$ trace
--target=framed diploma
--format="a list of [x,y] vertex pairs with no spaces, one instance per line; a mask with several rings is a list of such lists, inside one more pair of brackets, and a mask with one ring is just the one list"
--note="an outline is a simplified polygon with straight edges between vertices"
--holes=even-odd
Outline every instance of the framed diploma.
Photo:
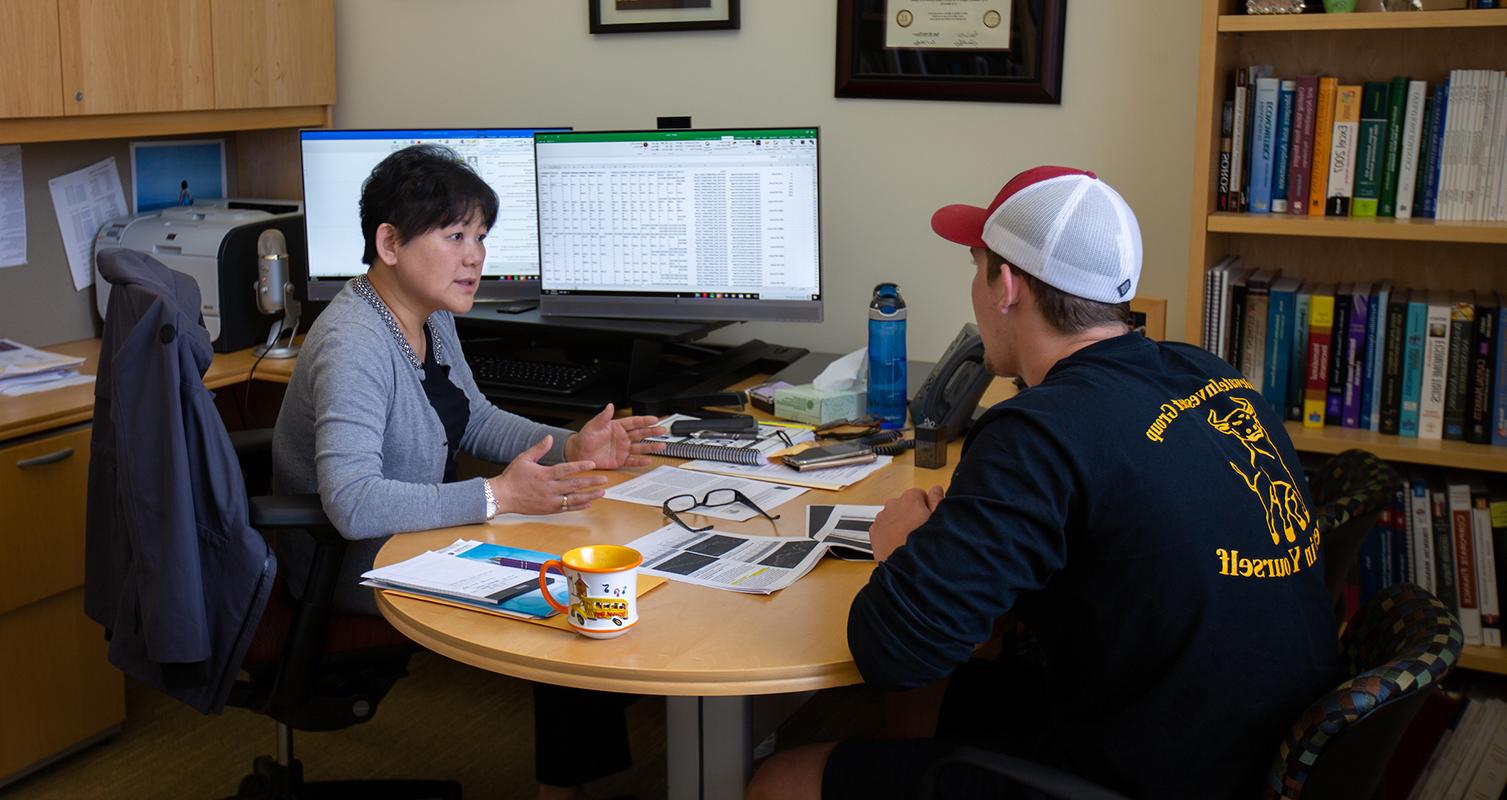
[[836,97],[1047,103],[1060,105],[1066,0],[838,0]]
[[739,0],[587,0],[589,9],[589,29],[592,34],[609,33],[728,29],[739,29]]

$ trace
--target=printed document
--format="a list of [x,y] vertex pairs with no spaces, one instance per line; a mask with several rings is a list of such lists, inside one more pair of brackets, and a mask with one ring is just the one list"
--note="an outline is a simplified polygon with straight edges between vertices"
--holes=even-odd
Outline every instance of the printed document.
[[[551,554],[470,540],[458,540],[444,549],[422,553],[410,559],[362,573],[363,585],[407,591],[428,597],[456,601],[509,615],[543,619],[556,613],[543,598],[539,586],[539,569],[543,562],[557,557]],[[563,576],[552,573],[548,575],[552,593],[563,603],[568,591]]]
[[870,529],[882,506],[870,505],[826,505],[812,504],[807,507],[807,536],[829,545],[833,554],[846,560],[873,560],[873,550],[870,538]]
[[672,523],[628,544],[645,556],[640,573],[707,587],[756,594],[770,594],[792,584],[811,570],[828,548],[828,544],[805,537],[775,537],[737,534],[715,530],[693,533]]
[[[742,493],[764,510],[772,514],[774,509],[806,492],[804,488],[687,471],[671,466],[660,466],[652,471],[607,489],[605,494],[606,498],[660,508],[669,497],[688,494],[700,499],[713,489],[733,489]],[[686,513],[742,522],[759,515],[742,503],[732,504],[710,508],[698,507]]]
[[92,251],[96,234],[106,221],[128,214],[119,174],[114,157],[109,157],[86,168],[51,179],[49,186],[74,285],[80,291],[93,283]]
[[692,461],[679,465],[682,469],[719,474],[761,481],[768,481],[828,490],[838,490],[862,480],[891,463],[894,456],[877,456],[874,462],[800,472],[784,464],[744,465],[702,460]]
[[0,268],[23,265],[27,263],[26,222],[22,176],[22,151],[20,145],[0,146]]

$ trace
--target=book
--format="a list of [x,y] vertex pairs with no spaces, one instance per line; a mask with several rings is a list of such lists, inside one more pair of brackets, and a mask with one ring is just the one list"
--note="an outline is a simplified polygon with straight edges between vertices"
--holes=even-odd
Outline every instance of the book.
[[1221,117],[1221,132],[1216,199],[1218,211],[1229,211],[1231,176],[1232,133],[1234,101],[1227,100],[1222,104]]
[[1392,288],[1390,281],[1374,286],[1369,298],[1365,335],[1365,350],[1359,428],[1374,431],[1379,430],[1383,339]]
[[1483,645],[1493,647],[1501,647],[1503,643],[1496,563],[1491,515],[1487,491],[1472,487],[1471,492],[1471,522],[1482,633]]
[[[815,436],[810,427],[767,423],[760,423],[758,429],[757,438],[751,439],[664,435],[646,438],[646,441],[665,443],[663,455],[676,458],[706,460],[749,465],[761,465],[770,463],[770,456],[793,446],[814,440]],[[676,413],[660,422],[666,429],[676,422],[697,419],[697,417]]]
[[1331,147],[1338,82],[1335,77],[1319,77],[1315,109],[1308,204],[1308,215],[1317,217],[1325,214]]
[[1451,538],[1456,573],[1457,615],[1467,645],[1483,645],[1482,623],[1475,558],[1471,490],[1468,484],[1452,482],[1448,486],[1447,491]]
[[1220,283],[1219,314],[1221,322],[1218,328],[1217,355],[1233,365],[1235,333],[1238,327],[1235,318],[1235,304],[1236,290],[1238,285],[1243,310],[1244,279],[1252,270],[1242,265],[1238,258],[1231,258]]
[[1297,290],[1301,284],[1301,280],[1291,276],[1285,276],[1273,282],[1269,290],[1265,371],[1262,383],[1262,393],[1273,409],[1286,409],[1293,358],[1291,340],[1294,335],[1294,322]]
[[1421,479],[1415,477],[1407,482],[1409,491],[1409,539],[1414,555],[1414,568],[1411,578],[1412,582],[1437,596],[1435,573],[1435,544],[1433,538],[1428,485]]
[[1427,332],[1427,322],[1428,306],[1426,293],[1422,290],[1412,290],[1409,295],[1405,333],[1399,428],[1399,435],[1414,438],[1418,437],[1421,403],[1421,388]]
[[1326,402],[1326,425],[1342,427],[1345,402],[1345,393],[1347,381],[1348,345],[1354,288],[1352,283],[1337,284],[1334,297],[1334,310]]
[[1291,338],[1291,354],[1287,394],[1286,418],[1293,421],[1301,421],[1303,417],[1303,399],[1306,386],[1306,376],[1307,356],[1309,344],[1308,331],[1313,290],[1311,283],[1303,283],[1296,294],[1293,317],[1293,334]]
[[1499,300],[1494,292],[1480,298],[1476,307],[1471,349],[1471,359],[1466,420],[1465,441],[1478,444],[1490,444],[1492,440],[1492,395],[1495,382],[1497,313],[1499,308]]
[[1376,216],[1381,217],[1395,217],[1398,203],[1403,142],[1404,121],[1408,102],[1409,80],[1400,76],[1393,79],[1387,90],[1387,110],[1382,161],[1381,183]]
[[1242,352],[1244,341],[1244,334],[1247,286],[1248,277],[1256,271],[1247,269],[1234,272],[1231,277],[1230,298],[1228,309],[1228,338],[1225,360],[1238,370],[1242,369]]
[[1272,213],[1286,213],[1288,209],[1288,200],[1294,107],[1297,84],[1295,80],[1281,80],[1279,84],[1276,124],[1274,135],[1273,161],[1272,166],[1273,173],[1270,206]]
[[1435,556],[1436,596],[1447,606],[1456,611],[1458,605],[1457,572],[1451,520],[1447,492],[1443,487],[1430,485],[1430,519],[1434,534]]
[[1499,446],[1507,445],[1507,340],[1507,305],[1498,305],[1495,330],[1493,336],[1496,358],[1493,374],[1492,403],[1490,412],[1491,426],[1491,444]]
[[1244,211],[1245,161],[1248,147],[1246,141],[1248,94],[1248,72],[1242,68],[1236,70],[1234,87],[1232,96],[1231,150],[1228,211]]
[[1345,339],[1343,399],[1341,423],[1344,428],[1359,428],[1363,388],[1366,382],[1365,367],[1366,338],[1372,286],[1366,282],[1353,285]]
[[1268,322],[1269,291],[1272,283],[1279,275],[1277,270],[1261,269],[1251,275],[1246,282],[1246,298],[1243,319],[1242,342],[1240,358],[1240,369],[1258,393],[1262,391],[1262,382],[1264,378],[1266,354],[1266,330]]
[[[469,540],[458,540],[447,548],[425,552],[406,560],[370,570],[362,574],[363,580],[383,588],[392,588],[492,609],[511,616],[546,618],[557,613],[543,598],[539,583],[541,566],[548,560],[558,560],[558,555]],[[568,593],[563,576],[550,575],[549,580],[552,594],[563,602]]]
[[1311,294],[1303,408],[1303,426],[1311,428],[1323,428],[1326,422],[1328,378],[1331,358],[1332,330],[1335,303],[1334,286],[1326,283],[1316,286]]
[[1399,161],[1397,180],[1395,215],[1397,219],[1410,219],[1413,214],[1415,198],[1417,192],[1421,145],[1425,137],[1424,122],[1426,111],[1426,82],[1409,80],[1404,106],[1402,134],[1399,146]]
[[1313,167],[1314,136],[1319,80],[1318,76],[1306,75],[1297,78],[1293,109],[1289,164],[1289,175],[1287,185],[1288,196],[1287,213],[1300,216],[1309,214],[1309,196]]
[[1278,135],[1277,131],[1280,81],[1272,77],[1260,77],[1255,82],[1255,97],[1253,103],[1250,174],[1248,204],[1252,213],[1267,213],[1272,211],[1272,199],[1274,156]]
[[1429,293],[1425,326],[1419,410],[1418,435],[1420,439],[1438,440],[1443,437],[1444,426],[1443,421],[1450,340],[1450,322],[1451,304],[1442,292],[1437,290]]
[[1469,400],[1469,377],[1474,359],[1472,348],[1475,325],[1474,321],[1475,305],[1473,296],[1469,292],[1453,296],[1449,309],[1449,341],[1445,381],[1442,439],[1463,441]]
[[1379,82],[1366,82],[1363,86],[1354,165],[1354,180],[1350,216],[1359,217],[1377,217],[1386,145],[1389,88],[1387,84]]
[[1400,417],[1402,397],[1402,381],[1409,293],[1401,289],[1392,291],[1389,297],[1382,338],[1381,379],[1378,392],[1380,396],[1379,409],[1378,432],[1397,436],[1400,432]]
[[1326,196],[1325,215],[1333,217],[1347,217],[1351,215],[1351,203],[1356,171],[1357,136],[1360,123],[1362,87],[1357,85],[1342,85],[1337,87],[1331,139],[1329,169],[1326,181]]
[[1415,190],[1415,216],[1427,219],[1436,218],[1438,186],[1440,175],[1440,167],[1443,151],[1443,129],[1448,105],[1449,85],[1447,80],[1436,88],[1434,95],[1426,100],[1425,130],[1420,142],[1422,153],[1418,184]]

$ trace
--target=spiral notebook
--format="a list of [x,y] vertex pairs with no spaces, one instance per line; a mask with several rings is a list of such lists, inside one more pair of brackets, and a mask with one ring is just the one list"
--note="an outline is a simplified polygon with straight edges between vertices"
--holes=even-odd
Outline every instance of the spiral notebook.
[[[758,427],[758,439],[732,439],[666,435],[649,437],[648,441],[662,442],[667,445],[663,455],[677,458],[716,461],[748,465],[761,465],[770,463],[769,456],[795,445],[814,440],[814,434],[809,428],[761,423]],[[692,415],[674,414],[659,423],[667,428],[677,421],[698,419]]]

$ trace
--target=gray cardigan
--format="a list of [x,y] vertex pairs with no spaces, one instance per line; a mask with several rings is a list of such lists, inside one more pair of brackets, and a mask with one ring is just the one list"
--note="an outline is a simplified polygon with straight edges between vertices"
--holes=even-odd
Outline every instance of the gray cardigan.
[[[285,395],[273,436],[274,487],[277,494],[318,493],[335,528],[350,541],[334,605],[340,610],[376,613],[370,589],[359,586],[360,574],[370,568],[384,540],[391,534],[480,522],[486,520],[483,478],[441,484],[447,456],[445,432],[422,387],[422,371],[411,366],[396,329],[390,329],[381,312],[355,291],[353,282],[348,282],[309,330]],[[481,459],[506,463],[549,433],[555,437],[548,461],[562,461],[568,430],[536,423],[493,406],[480,392],[463,357],[452,314],[436,311],[428,320],[437,362],[450,365],[449,379],[469,397],[470,415],[459,449]],[[284,576],[295,596],[301,593],[313,546],[306,536],[290,536],[277,546]]]

